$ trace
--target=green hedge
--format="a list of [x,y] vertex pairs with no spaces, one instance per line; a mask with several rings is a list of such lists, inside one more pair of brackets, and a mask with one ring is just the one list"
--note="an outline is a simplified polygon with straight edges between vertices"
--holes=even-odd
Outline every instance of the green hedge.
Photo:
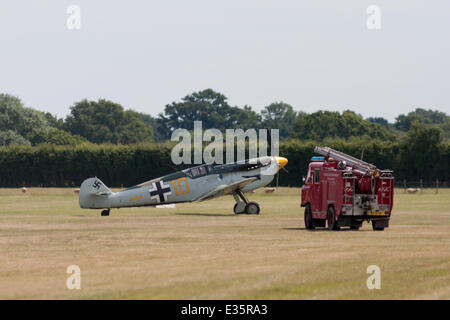
[[0,148],[0,187],[38,186],[47,187],[56,187],[79,186],[83,180],[89,177],[96,176],[103,180],[105,184],[114,187],[123,185],[127,186],[141,182],[149,178],[159,176],[170,172],[170,148],[165,145],[131,146],[118,146],[108,145],[75,147],[53,146],[46,145],[35,147],[7,147]]
[[[40,186],[45,187],[72,187],[79,186],[84,179],[93,176],[99,177],[106,184],[111,187],[130,186],[186,167],[177,166],[173,165],[170,159],[171,145],[167,144],[150,144],[148,145],[83,145],[75,147],[63,146],[41,145],[36,147],[22,146],[0,148],[0,187]],[[326,144],[331,147],[359,158],[364,148],[364,160],[374,163],[379,169],[393,169],[398,183],[402,183],[403,179],[418,181],[421,177],[425,181],[435,181],[437,176],[441,182],[450,180],[450,145],[443,144],[425,156],[419,156],[405,146],[392,142],[373,141],[364,143],[359,143],[343,141],[337,141]],[[312,142],[303,142],[292,140],[280,144],[280,155],[288,158],[289,162],[286,168],[290,173],[282,171],[280,175],[280,185],[300,186],[301,178],[306,172],[310,157],[314,155],[313,149],[316,143]]]

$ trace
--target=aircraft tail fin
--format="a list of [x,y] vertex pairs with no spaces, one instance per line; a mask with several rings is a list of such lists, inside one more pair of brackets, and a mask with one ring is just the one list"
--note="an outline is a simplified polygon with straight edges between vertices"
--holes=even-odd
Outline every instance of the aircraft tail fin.
[[79,203],[81,208],[102,208],[106,207],[107,199],[109,195],[114,194],[99,178],[93,177],[95,178],[89,178],[83,181],[80,187],[79,198]]

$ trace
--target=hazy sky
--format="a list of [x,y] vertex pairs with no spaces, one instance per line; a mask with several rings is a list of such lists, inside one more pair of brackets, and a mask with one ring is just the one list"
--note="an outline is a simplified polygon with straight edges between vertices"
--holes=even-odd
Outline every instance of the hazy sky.
[[[155,115],[162,111],[165,105],[195,91],[212,88],[226,95],[231,105],[249,105],[258,110],[272,102],[282,100],[293,105],[296,110],[311,112],[321,109],[342,111],[349,108],[366,116],[381,116],[393,121],[398,114],[410,112],[417,107],[436,109],[450,113],[450,2],[446,0],[340,0],[291,0],[168,0],[164,1],[58,0],[1,0],[0,5],[0,92],[17,95],[29,106],[65,117],[74,102],[85,98],[92,99],[105,98],[121,103],[124,107]],[[369,30],[366,25],[368,6],[373,4],[381,7],[381,30]],[[69,30],[66,25],[68,5],[78,5],[81,10],[81,30]]]

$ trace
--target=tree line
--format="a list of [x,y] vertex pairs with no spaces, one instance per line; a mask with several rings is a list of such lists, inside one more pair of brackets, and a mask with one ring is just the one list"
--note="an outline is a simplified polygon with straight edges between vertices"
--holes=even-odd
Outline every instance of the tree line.
[[193,130],[193,121],[203,121],[203,128],[216,128],[220,130],[240,128],[244,129],[255,128],[279,129],[281,140],[293,139],[321,141],[325,139],[350,138],[374,138],[386,141],[400,141],[413,126],[431,126],[440,129],[443,141],[450,142],[450,116],[443,112],[423,109],[419,108],[407,114],[400,114],[394,123],[389,123],[386,119],[379,117],[365,119],[360,115],[350,110],[342,112],[320,111],[309,114],[296,110],[290,105],[283,102],[275,102],[265,107],[258,113],[249,106],[238,107],[229,105],[227,97],[209,88],[186,96],[179,101],[166,105],[163,112],[156,117],[131,110],[125,110],[120,104],[102,99],[95,101],[81,100],[70,107],[70,112],[65,119],[59,119],[53,115],[25,107],[19,98],[6,94],[0,94],[0,145],[36,145],[44,143],[60,145],[76,145],[84,142],[98,144],[106,143],[119,144],[127,144],[151,142],[162,142],[170,139],[173,130],[179,128]]

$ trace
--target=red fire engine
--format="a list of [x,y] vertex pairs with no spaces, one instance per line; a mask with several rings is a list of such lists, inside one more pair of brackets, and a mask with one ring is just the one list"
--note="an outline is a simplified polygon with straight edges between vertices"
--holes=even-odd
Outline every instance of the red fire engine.
[[308,168],[307,176],[303,178],[301,207],[305,207],[304,215],[305,227],[310,230],[316,227],[325,227],[326,220],[330,230],[338,230],[342,227],[348,227],[357,231],[361,226],[363,221],[371,221],[373,230],[383,230],[388,227],[393,205],[394,181],[393,172],[389,170],[380,170],[371,164],[327,147],[316,147],[314,151],[322,156],[313,156]]

